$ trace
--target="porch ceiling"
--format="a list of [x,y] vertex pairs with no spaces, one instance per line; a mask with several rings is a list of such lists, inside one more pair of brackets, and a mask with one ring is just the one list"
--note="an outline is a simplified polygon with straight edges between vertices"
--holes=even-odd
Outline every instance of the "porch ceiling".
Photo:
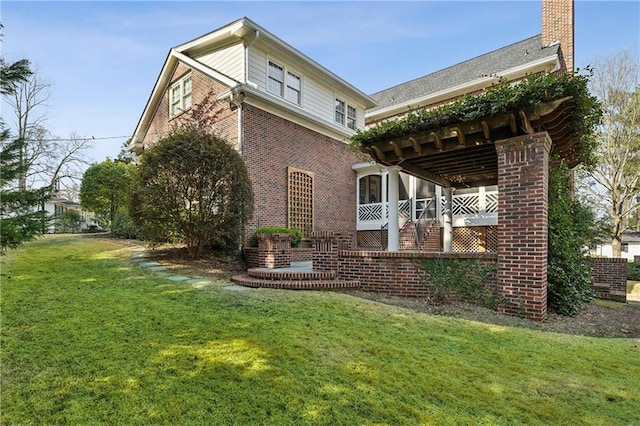
[[446,187],[463,188],[497,184],[498,173],[497,158],[494,142],[500,140],[522,135],[547,131],[552,141],[552,154],[556,154],[571,166],[576,165],[579,161],[578,155],[580,138],[572,135],[571,128],[575,106],[572,98],[568,97],[540,105],[534,109],[524,110],[488,117],[484,119],[458,123],[378,142],[365,149],[377,162],[389,166],[400,166],[408,173]]

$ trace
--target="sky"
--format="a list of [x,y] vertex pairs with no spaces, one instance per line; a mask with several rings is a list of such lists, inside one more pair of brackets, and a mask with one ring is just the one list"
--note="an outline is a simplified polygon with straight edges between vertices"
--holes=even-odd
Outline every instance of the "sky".
[[[541,33],[541,0],[463,1],[302,1],[219,2],[215,1],[84,1],[66,2],[1,0],[0,18],[3,25],[2,56],[9,62],[24,58],[29,59],[41,79],[51,84],[46,111],[46,125],[54,136],[63,139],[73,135],[94,139],[94,148],[87,154],[92,162],[99,162],[117,156],[123,144],[134,132],[170,48],[219,28],[244,15],[364,92],[370,94],[438,70]],[[575,0],[575,66],[580,68],[625,49],[637,54],[640,50],[640,1]],[[11,125],[11,112],[3,102],[2,117]]]

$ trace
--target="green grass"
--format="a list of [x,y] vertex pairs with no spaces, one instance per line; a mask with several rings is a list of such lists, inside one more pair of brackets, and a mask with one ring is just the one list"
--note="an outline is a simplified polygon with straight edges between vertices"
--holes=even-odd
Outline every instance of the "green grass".
[[640,341],[636,339],[599,339],[539,332],[426,315],[334,293],[255,290],[236,292],[223,289],[221,284],[198,289],[188,284],[165,280],[137,266],[121,243],[80,236],[45,238],[28,244],[2,259],[2,401],[1,425],[53,424],[292,425],[535,424],[640,424]]

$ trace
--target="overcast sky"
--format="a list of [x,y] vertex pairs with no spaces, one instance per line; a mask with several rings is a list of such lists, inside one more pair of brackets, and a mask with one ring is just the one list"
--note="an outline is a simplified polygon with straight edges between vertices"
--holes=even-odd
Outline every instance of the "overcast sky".
[[[157,1],[91,2],[39,2],[3,0],[0,5],[3,30],[2,55],[9,61],[25,58],[31,61],[41,78],[51,83],[47,126],[56,137],[65,138],[72,134],[96,139],[91,155],[93,162],[116,157],[123,143],[133,133],[170,48],[216,29],[241,17],[246,16],[366,93],[373,93],[541,33],[541,4],[539,0],[488,1],[336,2],[220,2],[208,1],[186,2]],[[600,57],[625,49],[638,53],[640,49],[640,2],[575,0],[576,67],[582,68]],[[2,114],[8,124],[13,120],[4,104]]]

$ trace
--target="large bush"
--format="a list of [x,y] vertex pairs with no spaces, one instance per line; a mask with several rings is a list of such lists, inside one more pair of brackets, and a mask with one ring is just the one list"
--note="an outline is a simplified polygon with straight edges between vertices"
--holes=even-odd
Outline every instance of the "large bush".
[[189,126],[174,131],[142,155],[139,171],[140,186],[134,194],[131,212],[133,219],[141,228],[141,237],[152,242],[179,241],[187,246],[190,256],[198,257],[208,248],[217,248],[236,253],[240,249],[244,224],[251,214],[253,205],[251,185],[245,165],[240,155],[227,142],[213,134],[203,132]]
[[548,223],[549,227],[548,248],[548,304],[550,308],[563,315],[572,316],[576,314],[585,302],[589,301],[592,296],[590,272],[586,250],[593,242],[597,234],[597,230],[592,212],[577,200],[571,196],[573,192],[571,171],[565,166],[550,167],[549,186],[549,202]]

